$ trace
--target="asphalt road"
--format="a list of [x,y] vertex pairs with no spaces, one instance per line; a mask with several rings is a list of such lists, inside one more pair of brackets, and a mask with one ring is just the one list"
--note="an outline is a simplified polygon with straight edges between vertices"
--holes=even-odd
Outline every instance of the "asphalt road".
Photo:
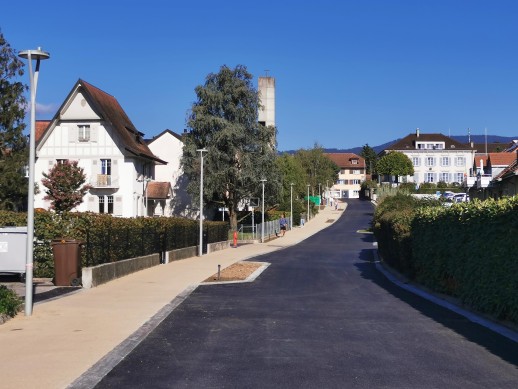
[[374,209],[368,201],[352,200],[343,216],[331,226],[298,245],[253,259],[268,261],[272,264],[254,283],[200,286],[120,363],[98,383],[97,388],[408,388],[518,388],[518,344],[395,286],[376,270],[373,262],[372,235],[357,233],[368,226]]

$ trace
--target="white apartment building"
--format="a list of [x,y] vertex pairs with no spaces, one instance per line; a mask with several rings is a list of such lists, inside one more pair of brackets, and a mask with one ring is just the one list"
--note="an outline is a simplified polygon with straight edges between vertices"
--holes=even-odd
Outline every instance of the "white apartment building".
[[463,184],[471,169],[475,151],[472,146],[463,144],[442,134],[437,133],[433,134],[421,134],[418,128],[414,134],[410,134],[385,149],[381,154],[382,155],[395,151],[405,154],[412,162],[414,169],[414,176],[399,177],[399,182],[412,182],[417,184],[426,183],[435,183],[439,182]]

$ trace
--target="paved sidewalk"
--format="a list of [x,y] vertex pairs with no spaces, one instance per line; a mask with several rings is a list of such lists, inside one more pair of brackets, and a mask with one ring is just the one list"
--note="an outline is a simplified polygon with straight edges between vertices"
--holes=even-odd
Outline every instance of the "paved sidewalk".
[[165,306],[187,289],[191,288],[217,272],[218,265],[224,268],[238,261],[250,258],[296,244],[330,225],[343,214],[344,203],[341,210],[337,211],[328,206],[303,227],[288,231],[285,236],[262,244],[248,244],[198,257],[190,258],[155,267],[132,274],[92,289],[86,289],[58,299],[36,304],[30,317],[24,316],[23,312],[0,327],[0,380],[2,388],[65,388],[93,365],[136,331]]

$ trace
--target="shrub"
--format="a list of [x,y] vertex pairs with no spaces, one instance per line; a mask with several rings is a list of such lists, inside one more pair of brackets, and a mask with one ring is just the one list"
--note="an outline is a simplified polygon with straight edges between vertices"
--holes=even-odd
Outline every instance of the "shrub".
[[21,299],[17,295],[15,292],[3,285],[0,285],[0,315],[3,314],[13,317],[19,312],[23,304]]

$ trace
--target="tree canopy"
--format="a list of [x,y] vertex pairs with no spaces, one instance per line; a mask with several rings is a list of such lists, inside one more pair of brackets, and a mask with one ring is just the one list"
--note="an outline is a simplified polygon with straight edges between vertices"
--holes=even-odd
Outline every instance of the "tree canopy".
[[370,175],[376,174],[376,165],[378,158],[378,156],[375,150],[367,144],[365,144],[362,148],[361,154],[359,155],[365,159],[366,166],[366,170],[367,174],[372,174]]
[[60,213],[69,211],[83,202],[83,198],[91,187],[90,185],[84,185],[86,181],[86,176],[82,168],[78,166],[78,161],[73,161],[65,160],[54,165],[48,173],[43,173],[42,184],[46,187],[44,200],[51,200],[51,209]]
[[16,79],[24,75],[23,62],[19,60],[15,52],[0,31],[0,163],[0,208],[4,209],[19,210],[24,209],[27,203],[28,181],[25,175],[25,168],[28,162],[28,143],[27,138],[23,133],[25,126],[24,122],[25,114],[24,109],[27,105],[24,93],[27,87]]
[[377,172],[384,175],[395,176],[397,181],[398,176],[405,176],[414,174],[414,170],[412,162],[404,153],[398,152],[390,152],[379,159],[376,166]]
[[339,170],[339,167],[327,157],[325,155],[323,147],[316,143],[312,149],[302,149],[296,152],[295,156],[305,173],[303,179],[305,182],[303,183],[306,190],[309,183],[310,187],[310,195],[321,195],[318,193],[319,185],[321,191],[323,191],[329,180],[330,186],[336,181]]
[[204,200],[228,208],[232,228],[236,229],[238,208],[250,197],[258,197],[261,192],[261,179],[266,178],[269,193],[278,189],[279,183],[275,162],[276,148],[275,140],[276,128],[258,123],[258,110],[260,106],[259,94],[252,84],[252,76],[242,64],[232,69],[223,65],[218,73],[208,75],[204,85],[196,86],[197,101],[193,104],[187,125],[190,131],[185,135],[182,162],[184,171],[190,181],[188,190],[195,199],[199,192],[200,168],[200,154],[197,150],[205,148],[207,152],[204,156]]

